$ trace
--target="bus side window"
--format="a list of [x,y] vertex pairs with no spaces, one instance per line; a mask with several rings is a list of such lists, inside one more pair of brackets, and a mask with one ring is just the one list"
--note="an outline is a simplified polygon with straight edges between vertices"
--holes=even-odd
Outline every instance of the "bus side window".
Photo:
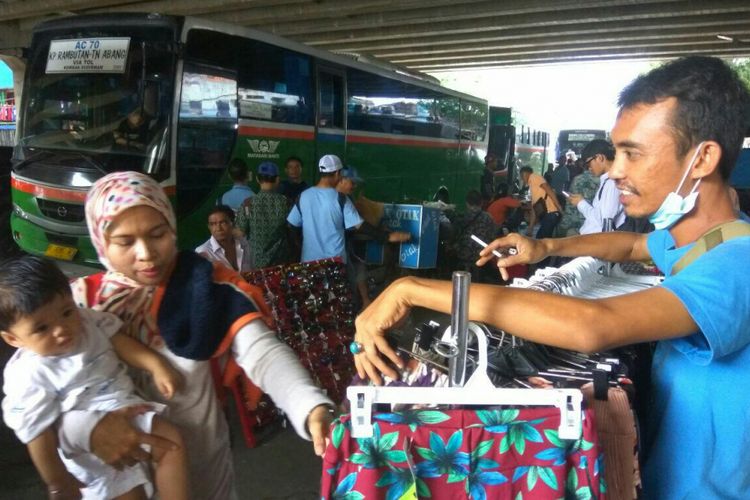
[[343,93],[344,89],[342,76],[323,71],[319,71],[319,94],[320,98],[318,122],[318,127],[335,128],[344,128]]

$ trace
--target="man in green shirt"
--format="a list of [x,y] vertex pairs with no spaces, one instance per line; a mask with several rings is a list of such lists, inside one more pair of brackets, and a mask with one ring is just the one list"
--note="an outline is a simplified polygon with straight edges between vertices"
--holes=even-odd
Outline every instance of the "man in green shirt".
[[253,197],[246,200],[238,212],[235,224],[237,228],[243,232],[251,246],[255,260],[256,268],[268,267],[289,262],[290,257],[286,218],[290,208],[286,197],[276,192],[279,183],[278,166],[272,162],[266,161],[259,165],[257,171],[257,180],[260,186],[260,191]]

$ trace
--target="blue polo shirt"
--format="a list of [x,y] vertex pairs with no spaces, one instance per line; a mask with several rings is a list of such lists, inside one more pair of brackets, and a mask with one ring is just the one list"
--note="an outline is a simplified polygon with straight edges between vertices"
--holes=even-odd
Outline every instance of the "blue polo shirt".
[[255,196],[255,193],[247,185],[235,184],[231,189],[227,191],[219,198],[218,203],[229,206],[236,213],[246,199]]
[[677,499],[750,499],[750,393],[747,386],[750,376],[750,237],[737,238],[723,243],[700,257],[673,277],[669,275],[672,267],[693,245],[676,248],[673,238],[667,230],[652,232],[648,239],[648,249],[655,263],[668,276],[662,284],[680,299],[699,328],[693,335],[659,342],[654,356],[652,377],[654,395],[646,444],[646,460],[643,473],[644,498],[664,500]]
[[302,249],[302,261],[305,262],[327,258],[339,257],[346,263],[345,238],[345,231],[361,224],[363,220],[350,200],[346,198],[343,208],[340,204],[338,192],[333,188],[311,187],[302,192],[298,202],[292,208],[287,218],[288,223],[296,227],[302,227],[303,236]]

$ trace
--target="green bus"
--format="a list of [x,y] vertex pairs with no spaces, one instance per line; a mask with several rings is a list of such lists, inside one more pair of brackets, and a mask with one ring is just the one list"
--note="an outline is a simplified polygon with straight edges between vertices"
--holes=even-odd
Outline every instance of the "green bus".
[[491,106],[489,110],[489,136],[488,151],[496,156],[501,164],[508,167],[507,182],[515,190],[521,190],[520,177],[518,173],[521,167],[530,166],[537,174],[544,175],[547,164],[548,150],[550,142],[550,137],[549,133],[528,126],[513,118],[512,108]]
[[[486,101],[441,87],[434,79],[380,63],[324,52],[259,31],[196,18],[141,14],[72,16],[45,22],[34,28],[25,77],[11,181],[13,209],[11,224],[14,239],[23,250],[91,266],[99,262],[87,236],[83,207],[87,190],[101,175],[118,170],[141,170],[159,181],[172,200],[178,217],[180,248],[192,248],[207,238],[206,213],[228,187],[227,164],[238,157],[253,171],[262,160],[282,164],[292,155],[303,159],[303,174],[308,184],[316,182],[318,157],[337,153],[346,164],[356,167],[366,179],[365,196],[384,202],[415,202],[431,199],[440,188],[447,188],[454,202],[460,203],[469,189],[478,189],[487,147],[488,107]],[[140,124],[133,143],[116,139],[132,115]]]

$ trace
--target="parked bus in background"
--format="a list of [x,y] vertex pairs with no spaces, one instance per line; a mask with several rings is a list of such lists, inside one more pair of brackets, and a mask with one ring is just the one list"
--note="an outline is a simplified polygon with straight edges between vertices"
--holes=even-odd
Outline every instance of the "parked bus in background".
[[13,213],[11,219],[14,238],[23,250],[83,264],[98,263],[85,226],[83,205],[87,190],[99,177],[116,170],[142,170],[159,181],[172,200],[177,215],[181,248],[192,248],[205,238],[206,213],[231,183],[225,173],[230,160],[240,157],[253,171],[262,160],[281,163],[291,154],[304,160],[303,176],[309,184],[317,181],[317,157],[334,153],[365,176],[367,197],[393,202],[428,200],[443,186],[449,190],[451,201],[461,206],[466,192],[479,186],[487,144],[487,101],[441,87],[429,77],[314,49],[264,32],[200,19],[146,13],[67,17],[44,22],[34,29],[29,54],[12,176]]
[[575,152],[577,156],[580,156],[581,152],[586,144],[595,139],[608,139],[608,131],[595,129],[576,129],[574,130],[561,130],[558,135],[555,153],[555,161],[564,156],[567,151],[571,150]]
[[542,175],[547,164],[548,149],[550,141],[549,133],[516,122],[521,122],[518,118],[513,118],[511,108],[490,106],[490,119],[488,152],[494,154],[500,163],[509,167],[506,181],[509,186],[516,186],[516,190],[520,188],[520,177],[518,173],[521,167],[526,166],[532,167],[535,173]]

